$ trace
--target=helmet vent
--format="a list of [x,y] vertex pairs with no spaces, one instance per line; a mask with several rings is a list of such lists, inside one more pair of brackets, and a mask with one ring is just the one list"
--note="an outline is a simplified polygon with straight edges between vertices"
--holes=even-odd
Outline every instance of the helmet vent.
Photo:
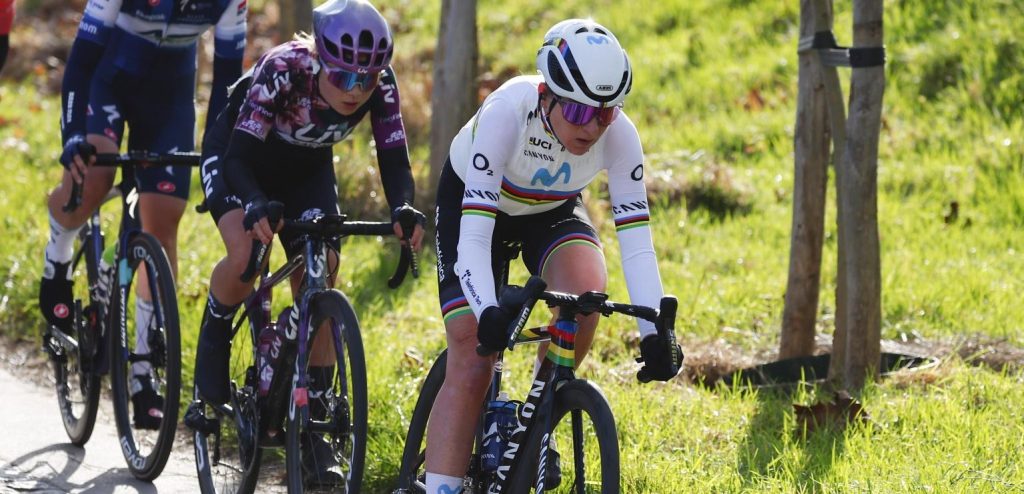
[[562,69],[556,57],[553,52],[548,52],[547,62],[548,66],[548,71],[551,80],[548,82],[571,94],[573,92],[573,88],[566,75]]
[[325,49],[331,57],[335,58],[339,58],[339,48],[335,43],[328,39],[322,38]]

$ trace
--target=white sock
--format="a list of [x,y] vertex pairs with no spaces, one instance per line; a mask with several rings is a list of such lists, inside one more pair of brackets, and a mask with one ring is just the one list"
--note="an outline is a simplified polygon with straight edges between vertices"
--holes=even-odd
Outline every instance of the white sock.
[[59,224],[51,213],[49,216],[50,232],[50,237],[47,245],[45,249],[45,257],[48,262],[67,263],[71,261],[73,254],[74,241],[81,227],[73,228],[66,228]]
[[426,475],[426,494],[458,494],[463,493],[463,478],[427,472]]
[[[136,296],[136,308],[135,315],[136,339],[135,354],[142,354],[149,353],[150,349],[148,343],[148,334],[154,310],[152,302],[143,300],[141,297]],[[148,375],[151,369],[151,363],[148,361],[140,361],[132,363],[132,375]]]

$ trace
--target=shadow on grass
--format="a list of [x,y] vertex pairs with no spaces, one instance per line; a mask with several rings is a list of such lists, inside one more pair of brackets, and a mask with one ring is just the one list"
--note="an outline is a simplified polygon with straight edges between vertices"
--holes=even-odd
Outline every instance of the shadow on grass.
[[845,453],[845,434],[841,428],[829,427],[808,431],[794,421],[793,406],[797,392],[774,389],[750,390],[757,398],[756,409],[749,422],[747,434],[737,450],[737,470],[745,488],[779,487],[780,482],[791,482],[796,492],[818,492],[836,461]]

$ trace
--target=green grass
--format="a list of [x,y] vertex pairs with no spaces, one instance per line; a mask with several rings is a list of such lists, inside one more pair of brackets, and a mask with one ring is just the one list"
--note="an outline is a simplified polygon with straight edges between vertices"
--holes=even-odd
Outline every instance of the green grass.
[[[688,355],[699,355],[725,344],[752,353],[777,346],[788,261],[792,190],[792,137],[796,99],[798,2],[741,1],[516,1],[479,3],[481,71],[497,75],[532,73],[536,45],[548,26],[565,17],[590,15],[614,30],[630,54],[637,75],[626,109],[639,128],[648,157],[649,174],[687,188],[708,168],[728,169],[732,184],[747,194],[750,210],[724,217],[700,208],[688,212],[671,186],[653,196],[655,240],[666,290],[680,297],[679,332]],[[1024,346],[1024,306],[1018,302],[1024,263],[1024,125],[1019,94],[1024,94],[1023,6],[1014,0],[886,2],[887,80],[879,156],[879,228],[881,241],[883,337],[951,341],[964,337],[990,338]],[[605,320],[582,374],[598,382],[609,397],[619,427],[625,492],[1003,492],[1024,490],[1024,474],[1017,460],[1024,443],[1024,376],[1019,369],[1000,372],[972,367],[953,357],[921,377],[884,380],[865,389],[860,397],[872,418],[870,424],[803,434],[796,425],[791,402],[810,403],[822,389],[807,388],[790,395],[767,391],[696,387],[680,382],[642,386],[632,379],[635,323],[620,317]],[[390,292],[383,283],[395,260],[392,244],[358,239],[343,247],[342,284],[360,314],[368,357],[371,394],[370,492],[384,492],[393,478],[418,385],[443,342],[431,253],[423,255],[424,277]],[[0,154],[2,229],[0,237],[0,322],[4,334],[34,340],[42,326],[34,298],[45,236],[44,194],[59,178],[57,99],[36,93],[34,80],[0,85]],[[425,176],[429,83],[440,2],[417,0],[382,6],[397,32],[397,59],[417,175]],[[187,214],[181,226],[182,257],[179,284],[186,380],[191,378],[195,339],[210,268],[223,251],[209,217]],[[380,196],[368,197],[377,181],[365,127],[338,149],[344,209],[383,218]],[[834,203],[828,207],[819,324],[830,332],[835,305],[836,228]],[[612,297],[626,299],[613,230],[599,187],[591,189],[592,208],[608,253]],[[836,32],[840,43],[850,43],[850,4],[837,2]],[[953,200],[959,204],[959,218],[948,225],[943,218]],[[514,368],[525,373],[529,351],[514,357]]]

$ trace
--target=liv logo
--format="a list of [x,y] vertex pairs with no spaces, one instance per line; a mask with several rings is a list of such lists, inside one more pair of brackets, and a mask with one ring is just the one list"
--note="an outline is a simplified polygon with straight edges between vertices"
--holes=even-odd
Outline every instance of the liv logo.
[[531,185],[535,185],[539,181],[545,186],[550,186],[557,182],[559,177],[564,174],[563,183],[567,184],[570,180],[571,174],[571,168],[568,162],[563,162],[553,177],[547,169],[539,169],[534,175],[531,181]]

